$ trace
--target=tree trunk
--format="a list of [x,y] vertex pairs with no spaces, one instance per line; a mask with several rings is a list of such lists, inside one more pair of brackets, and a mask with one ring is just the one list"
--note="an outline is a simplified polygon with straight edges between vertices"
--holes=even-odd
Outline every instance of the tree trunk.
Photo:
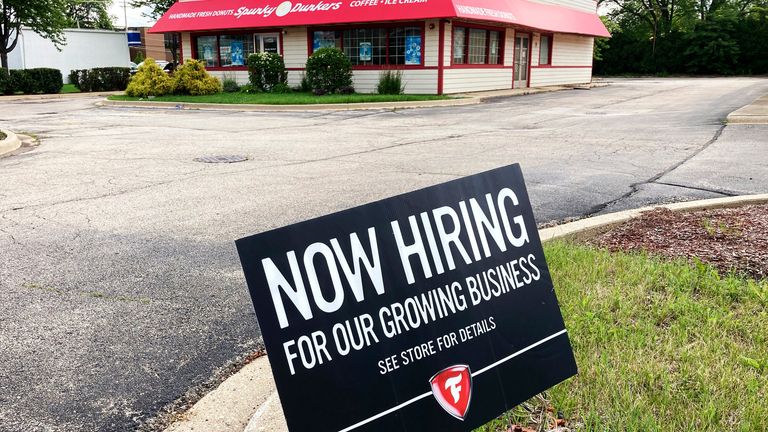
[[7,54],[5,51],[0,51],[0,66],[5,69],[9,69],[8,65],[8,61]]

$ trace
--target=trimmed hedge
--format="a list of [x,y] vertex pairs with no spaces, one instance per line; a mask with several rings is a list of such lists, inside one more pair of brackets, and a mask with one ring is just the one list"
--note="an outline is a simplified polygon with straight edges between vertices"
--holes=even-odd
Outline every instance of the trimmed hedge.
[[[12,94],[19,92],[26,94],[42,93],[51,94],[59,93],[63,85],[63,80],[61,72],[57,69],[47,68],[32,68],[34,69],[14,70],[10,70],[9,81],[9,86],[7,82],[3,91],[4,94]],[[0,78],[1,82],[5,78]]]
[[7,69],[0,67],[0,94],[11,94],[13,93],[11,85],[11,79],[9,71]]
[[97,68],[77,70],[72,70],[69,75],[70,82],[83,92],[106,91],[114,91],[125,90],[128,85],[130,77],[130,68],[126,67],[106,67],[102,68]]

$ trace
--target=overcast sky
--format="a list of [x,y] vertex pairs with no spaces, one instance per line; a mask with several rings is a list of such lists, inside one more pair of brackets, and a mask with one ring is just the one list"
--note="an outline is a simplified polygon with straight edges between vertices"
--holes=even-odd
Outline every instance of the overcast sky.
[[[146,9],[140,9],[132,8],[128,3],[127,12],[128,27],[136,27],[151,26],[155,22],[141,14],[146,11]],[[123,5],[123,0],[113,0],[113,4],[110,6],[109,11],[110,15],[113,16],[115,26],[121,28],[125,26],[125,15]]]

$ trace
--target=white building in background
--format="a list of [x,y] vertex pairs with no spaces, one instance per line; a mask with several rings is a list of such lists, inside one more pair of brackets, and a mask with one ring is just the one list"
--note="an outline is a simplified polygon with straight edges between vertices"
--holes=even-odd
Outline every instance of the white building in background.
[[22,28],[17,45],[8,55],[9,69],[25,69],[45,67],[59,69],[62,73],[65,83],[67,83],[69,72],[75,69],[87,69],[97,67],[128,67],[130,59],[126,33],[106,30],[80,29],[67,29],[63,31],[67,41],[60,52],[51,41],[42,37],[30,29]]

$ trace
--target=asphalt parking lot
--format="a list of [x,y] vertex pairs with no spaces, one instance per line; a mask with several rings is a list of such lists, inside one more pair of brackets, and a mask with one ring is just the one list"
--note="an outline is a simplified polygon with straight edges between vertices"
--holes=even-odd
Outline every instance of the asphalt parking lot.
[[[277,113],[95,107],[96,98],[0,102],[0,127],[37,135],[42,143],[30,151],[0,160],[0,366],[0,431],[134,430],[186,392],[208,381],[221,367],[259,347],[259,332],[234,246],[237,238],[512,163],[521,162],[539,224],[662,202],[768,192],[768,125],[723,125],[725,115],[768,92],[768,79],[748,78],[614,80],[608,87],[506,98],[475,106],[405,110]],[[244,155],[248,161],[228,164],[200,163],[195,158],[212,155]]]

